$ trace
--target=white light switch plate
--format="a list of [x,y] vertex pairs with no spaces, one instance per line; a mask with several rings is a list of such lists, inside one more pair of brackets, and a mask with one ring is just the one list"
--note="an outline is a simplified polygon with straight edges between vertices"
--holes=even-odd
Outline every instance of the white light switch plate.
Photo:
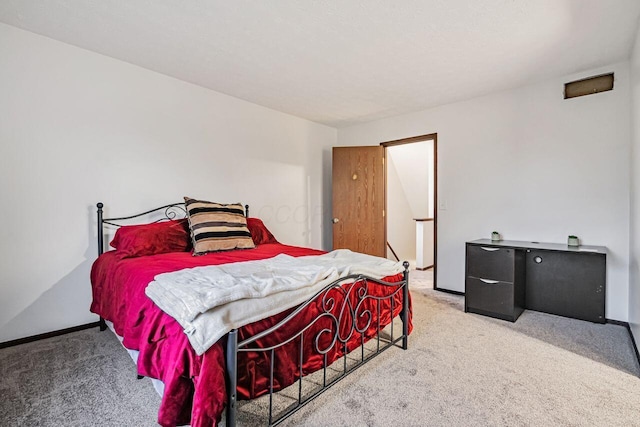
[[438,206],[439,210],[447,210],[447,204],[446,200],[439,200],[438,202]]

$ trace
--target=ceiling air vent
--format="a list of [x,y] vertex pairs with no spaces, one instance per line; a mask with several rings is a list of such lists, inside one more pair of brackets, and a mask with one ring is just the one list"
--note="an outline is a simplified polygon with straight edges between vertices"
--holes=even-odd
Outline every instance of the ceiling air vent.
[[614,73],[605,74],[591,77],[571,82],[565,84],[564,97],[566,99],[588,95],[611,90],[613,89],[614,81]]

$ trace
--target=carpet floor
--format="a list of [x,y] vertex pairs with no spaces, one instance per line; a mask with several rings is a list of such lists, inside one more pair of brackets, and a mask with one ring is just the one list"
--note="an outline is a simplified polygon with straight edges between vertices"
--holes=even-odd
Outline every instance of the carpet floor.
[[[283,425],[334,426],[444,426],[640,426],[640,371],[626,328],[610,324],[600,325],[526,310],[515,324],[464,312],[464,297],[432,291],[428,273],[412,272],[411,286],[414,305],[414,331],[410,337],[408,351],[391,348],[344,379],[286,421]],[[0,350],[0,426],[154,426],[160,399],[148,379],[137,380],[134,364],[112,333],[93,329]],[[255,413],[264,409],[264,399],[239,404],[238,425],[256,425]]]

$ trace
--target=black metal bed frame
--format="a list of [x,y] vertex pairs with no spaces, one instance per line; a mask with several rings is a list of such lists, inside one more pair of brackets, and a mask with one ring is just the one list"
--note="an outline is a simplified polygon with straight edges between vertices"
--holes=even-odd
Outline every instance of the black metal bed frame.
[[[347,275],[329,284],[275,325],[247,339],[239,341],[237,328],[227,334],[226,362],[228,402],[226,412],[226,426],[235,427],[237,419],[237,382],[238,354],[245,352],[269,352],[269,398],[268,426],[275,426],[281,423],[339,381],[390,347],[408,348],[409,306],[409,263],[405,261],[402,281],[391,283],[361,275]],[[297,380],[288,387],[298,383],[298,401],[275,417],[273,411],[275,350],[295,341],[299,341]],[[311,327],[322,320],[329,323],[312,337],[313,351],[323,358],[322,369],[322,385],[312,393],[303,397],[302,382],[306,375],[303,371],[305,334]],[[104,252],[104,225],[123,226],[116,221],[124,221],[162,211],[165,216],[153,222],[187,217],[184,202],[165,205],[139,214],[123,217],[103,218],[103,203],[97,203],[98,237],[98,255]],[[322,311],[313,319],[283,341],[267,347],[260,347],[257,341],[276,333],[295,320],[299,313],[312,304],[318,304]],[[390,336],[382,336],[380,303],[389,299],[391,307]],[[332,349],[340,350],[342,355],[332,363],[343,360],[341,372],[332,379],[327,380],[327,370],[330,366],[328,355]],[[366,349],[365,344],[374,337],[365,338],[365,333],[372,325],[374,314],[366,303],[369,299],[376,307],[376,319],[375,349]],[[402,334],[394,337],[394,321],[395,297],[402,292],[402,309],[399,315],[402,325]],[[375,296],[368,291],[371,283],[391,289],[390,294],[383,296]],[[355,334],[360,334],[360,345],[348,352],[347,344]],[[105,320],[100,317],[100,331],[106,330]],[[361,350],[358,358],[352,359],[358,348]],[[249,205],[245,205],[245,216],[249,216]],[[349,366],[348,357],[357,362]],[[328,345],[321,344],[328,340]]]

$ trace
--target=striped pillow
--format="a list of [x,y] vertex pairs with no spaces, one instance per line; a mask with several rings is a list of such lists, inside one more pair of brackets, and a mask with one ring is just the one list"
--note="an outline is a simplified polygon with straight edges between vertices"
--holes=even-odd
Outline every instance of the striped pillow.
[[195,255],[200,255],[210,252],[238,249],[245,249],[254,248],[255,246],[248,228],[242,204],[222,204],[192,199],[185,196],[185,206],[187,211]]

